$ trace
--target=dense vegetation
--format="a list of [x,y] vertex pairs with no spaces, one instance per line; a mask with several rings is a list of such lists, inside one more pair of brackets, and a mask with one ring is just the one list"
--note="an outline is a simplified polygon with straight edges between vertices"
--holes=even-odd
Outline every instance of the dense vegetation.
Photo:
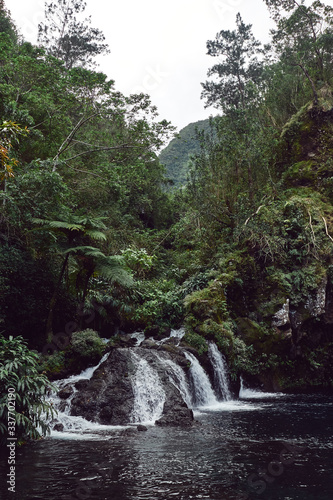
[[[167,191],[168,182],[158,154],[174,127],[159,118],[147,95],[123,96],[108,77],[92,68],[93,56],[107,49],[100,31],[82,34],[82,25],[75,18],[82,8],[63,14],[64,2],[58,2],[58,16],[64,28],[57,34],[47,17],[40,29],[40,46],[34,46],[21,39],[2,0],[0,4],[0,177],[0,320],[4,338],[23,336],[31,347],[43,353],[41,369],[52,375],[70,367],[75,356],[92,360],[103,351],[93,331],[110,338],[120,331],[143,329],[158,336],[171,327],[186,326],[186,341],[203,353],[208,349],[204,339],[214,339],[227,357],[234,378],[241,375],[275,389],[307,389],[311,387],[333,387],[332,305],[333,301],[333,159],[333,9],[316,0],[309,8],[295,0],[265,0],[276,22],[270,46],[262,47],[238,14],[235,31],[222,31],[207,45],[208,53],[218,61],[207,74],[214,77],[203,84],[203,99],[222,113],[198,134],[199,149],[194,154],[187,184],[178,190]],[[180,183],[184,182],[183,157],[173,178]],[[48,12],[53,14],[57,4],[50,4]]]

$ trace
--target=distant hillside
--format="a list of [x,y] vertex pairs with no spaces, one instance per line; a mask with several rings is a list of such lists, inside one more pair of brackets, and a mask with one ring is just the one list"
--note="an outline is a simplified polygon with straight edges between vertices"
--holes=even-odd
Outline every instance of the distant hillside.
[[181,130],[178,137],[172,140],[169,144],[160,154],[159,159],[166,169],[166,176],[174,182],[174,186],[178,187],[186,183],[190,160],[191,156],[200,151],[200,147],[198,139],[196,137],[196,129],[201,130],[209,131],[209,119],[206,119],[191,123]]

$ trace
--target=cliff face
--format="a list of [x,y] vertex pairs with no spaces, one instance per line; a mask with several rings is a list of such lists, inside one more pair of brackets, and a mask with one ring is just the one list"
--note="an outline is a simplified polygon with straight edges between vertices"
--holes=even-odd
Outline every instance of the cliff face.
[[187,297],[187,323],[191,336],[199,335],[208,338],[214,338],[225,353],[236,375],[240,373],[269,390],[310,390],[314,388],[333,388],[333,164],[333,102],[331,92],[327,88],[317,107],[310,104],[302,108],[283,129],[279,143],[278,162],[279,178],[276,183],[275,193],[264,201],[239,230],[238,243],[235,250],[225,255],[220,263],[221,275],[204,290]]

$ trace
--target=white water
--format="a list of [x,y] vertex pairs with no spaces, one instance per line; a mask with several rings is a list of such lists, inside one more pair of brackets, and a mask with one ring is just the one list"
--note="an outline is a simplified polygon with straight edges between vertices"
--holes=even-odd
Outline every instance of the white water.
[[157,354],[157,357],[164,366],[165,370],[167,373],[171,382],[179,391],[184,401],[190,409],[192,406],[192,399],[189,386],[184,370],[178,365],[171,360],[163,357]]
[[230,401],[232,398],[231,393],[229,388],[228,375],[228,370],[226,361],[214,342],[211,342],[209,345],[208,354],[211,362],[214,369],[214,375],[215,387],[217,387],[220,395],[223,401]]
[[184,353],[186,357],[191,363],[190,370],[191,379],[192,377],[194,395],[193,400],[195,406],[209,406],[218,404],[216,397],[207,374],[206,373],[195,356],[192,353],[186,352]]
[[145,336],[144,332],[140,331],[139,331],[131,334],[131,338],[135,338],[137,341],[137,342],[136,346],[140,346],[143,341],[145,340]]
[[185,329],[183,328],[181,328],[177,330],[171,330],[170,337],[175,337],[181,340],[184,337],[185,333]]
[[[88,421],[82,417],[78,416],[70,416],[71,407],[71,403],[77,391],[74,384],[80,380],[90,380],[95,372],[99,367],[108,357],[110,353],[106,353],[96,366],[85,369],[78,375],[73,375],[67,378],[55,382],[56,387],[60,390],[69,385],[73,390],[73,392],[71,396],[65,400],[61,399],[58,395],[53,393],[48,399],[57,411],[56,422],[58,424],[62,424],[65,432],[75,432],[80,433],[90,430],[99,430],[102,428],[109,428],[109,426],[100,426],[99,424]],[[62,434],[53,430],[50,435],[54,437],[60,434]]]
[[285,396],[285,394],[279,392],[277,393],[264,392],[256,389],[247,388],[244,386],[244,382],[242,376],[240,379],[240,385],[239,398],[242,399],[256,399],[269,398],[273,398]]
[[152,423],[156,420],[161,417],[166,397],[165,393],[156,370],[150,366],[146,360],[142,358],[132,351],[131,353],[133,360],[136,365],[136,372],[132,380],[132,384],[134,396],[134,406],[131,418],[131,422],[148,423]]

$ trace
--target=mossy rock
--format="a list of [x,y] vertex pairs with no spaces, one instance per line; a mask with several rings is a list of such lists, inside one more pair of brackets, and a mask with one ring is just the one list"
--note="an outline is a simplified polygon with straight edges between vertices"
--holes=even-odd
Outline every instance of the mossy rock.
[[192,321],[198,320],[200,323],[209,318],[214,319],[217,323],[221,323],[228,316],[226,304],[226,300],[223,283],[219,280],[215,280],[210,283],[208,287],[202,290],[196,291],[186,297],[184,302],[186,311],[188,317],[192,318]]
[[236,322],[239,334],[244,341],[249,345],[253,345],[253,346],[257,353],[261,353],[266,355],[277,354],[285,354],[289,352],[290,346],[290,340],[286,339],[271,328],[261,325],[251,319],[244,317],[246,318],[237,318]]
[[305,105],[296,113],[284,127],[281,134],[282,144],[282,148],[290,159],[290,163],[295,164],[308,161],[310,156],[320,157],[322,161],[325,157],[329,158],[332,152],[333,145],[332,141],[333,119],[333,102],[332,97],[327,97],[319,99],[318,106],[314,106],[312,102]]
[[302,161],[292,165],[283,175],[282,178],[283,182],[286,187],[292,187],[299,186],[314,185],[316,184],[317,176],[316,165],[314,161],[311,160],[307,161]]

